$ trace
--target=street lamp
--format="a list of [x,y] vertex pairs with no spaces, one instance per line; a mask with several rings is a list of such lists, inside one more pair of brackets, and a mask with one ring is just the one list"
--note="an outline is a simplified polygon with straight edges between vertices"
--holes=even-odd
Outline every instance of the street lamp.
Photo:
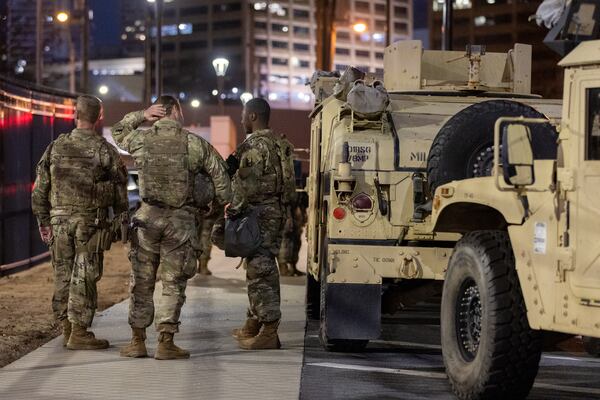
[[63,11],[56,13],[56,19],[61,23],[66,23],[69,19],[69,15],[67,12]]
[[109,90],[108,86],[104,85],[101,85],[98,89],[99,94],[104,95],[106,95],[109,91]]
[[198,108],[202,105],[201,104],[200,100],[196,99],[193,99],[190,104],[192,108]]
[[240,100],[241,100],[243,105],[244,105],[249,101],[253,99],[253,95],[249,92],[245,92],[240,95]]
[[367,28],[367,25],[363,22],[356,22],[352,27],[354,31],[358,33],[362,33],[366,32]]
[[212,64],[215,70],[217,77],[218,88],[219,98],[219,104],[220,114],[223,115],[225,114],[224,105],[224,98],[223,94],[224,86],[224,78],[229,65],[229,60],[222,57],[220,57],[213,60]]

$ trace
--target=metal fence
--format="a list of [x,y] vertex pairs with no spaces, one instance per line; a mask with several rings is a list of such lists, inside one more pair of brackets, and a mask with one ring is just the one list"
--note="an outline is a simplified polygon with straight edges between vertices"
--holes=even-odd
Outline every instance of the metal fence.
[[31,192],[35,178],[35,166],[49,143],[60,134],[72,130],[74,123],[74,97],[70,94],[45,88],[35,87],[0,78],[0,276],[25,269],[47,258],[49,254],[48,249],[39,238],[36,220],[31,211]]

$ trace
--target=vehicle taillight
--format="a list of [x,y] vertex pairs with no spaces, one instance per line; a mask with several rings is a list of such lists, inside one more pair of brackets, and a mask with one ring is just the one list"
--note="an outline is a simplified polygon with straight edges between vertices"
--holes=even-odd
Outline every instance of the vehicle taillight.
[[335,219],[341,220],[345,218],[346,214],[346,212],[344,208],[338,207],[333,210],[333,215]]
[[371,210],[373,207],[373,202],[371,198],[372,197],[370,197],[364,193],[360,193],[352,199],[352,206],[354,210],[359,211],[364,211]]

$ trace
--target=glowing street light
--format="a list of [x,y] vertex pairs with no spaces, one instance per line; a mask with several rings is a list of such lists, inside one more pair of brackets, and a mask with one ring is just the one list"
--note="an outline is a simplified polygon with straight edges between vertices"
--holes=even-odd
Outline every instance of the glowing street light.
[[198,108],[202,105],[201,104],[200,100],[196,99],[193,99],[190,104],[193,108]]
[[366,32],[367,28],[367,26],[366,24],[362,22],[357,22],[359,23],[355,23],[352,27],[354,31],[358,33],[362,33]]
[[69,19],[69,15],[67,12],[63,11],[56,13],[56,19],[61,23],[66,23]]
[[109,91],[109,90],[108,86],[104,85],[100,85],[102,86],[99,86],[98,91],[101,95],[106,95]]
[[215,70],[217,76],[223,77],[225,75],[229,65],[229,60],[228,60],[224,58],[217,58],[212,61],[212,64]]
[[244,105],[249,101],[254,98],[252,94],[248,92],[245,92],[240,95],[240,100],[241,100],[243,105]]

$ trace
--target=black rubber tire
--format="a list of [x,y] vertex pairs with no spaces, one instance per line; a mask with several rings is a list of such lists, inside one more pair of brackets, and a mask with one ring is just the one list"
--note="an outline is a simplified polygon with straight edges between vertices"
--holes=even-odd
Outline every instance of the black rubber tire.
[[[528,395],[537,374],[542,349],[540,332],[531,329],[528,323],[526,310],[517,274],[509,237],[505,231],[475,231],[464,235],[457,244],[450,260],[444,283],[441,312],[441,334],[443,361],[454,392],[459,399],[523,399]],[[474,284],[478,291],[480,316],[480,332],[478,346],[467,349],[464,343],[469,340],[459,339],[464,315],[474,315],[468,312],[460,315],[459,306],[465,311],[463,292],[469,284]]]
[[[327,304],[326,300],[327,286],[327,277],[329,269],[326,256],[321,257],[320,271],[320,309],[319,340],[321,344],[326,351],[341,352],[360,352],[364,350],[368,344],[369,340],[337,339],[329,339],[327,336],[327,329],[326,310]],[[321,250],[325,256],[326,254],[329,240],[325,229]]]
[[583,339],[583,344],[584,348],[589,355],[596,357],[600,357],[600,339],[592,337],[584,336]]
[[306,313],[307,319],[312,320],[319,320],[320,314],[320,287],[319,283],[311,274],[307,272],[306,291]]
[[[493,162],[494,125],[499,117],[506,116],[523,116],[533,118],[545,118],[545,116],[528,105],[508,100],[491,100],[474,104],[464,109],[449,119],[439,131],[432,144],[428,157],[427,166],[428,180],[431,193],[435,193],[435,188],[450,181],[480,176],[490,176]],[[550,124],[537,124],[531,126],[534,155],[535,159],[555,159],[557,152],[557,132]]]

